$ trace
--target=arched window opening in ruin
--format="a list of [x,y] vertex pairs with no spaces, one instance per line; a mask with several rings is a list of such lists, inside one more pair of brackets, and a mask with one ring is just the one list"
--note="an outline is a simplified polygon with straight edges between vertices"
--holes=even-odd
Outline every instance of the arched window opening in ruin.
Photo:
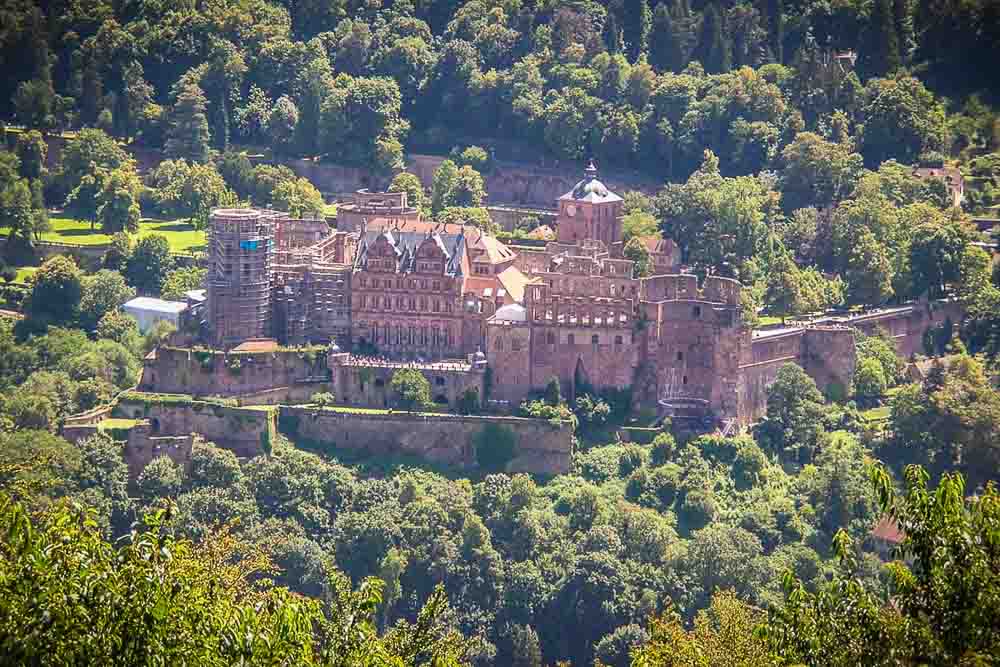
[[678,361],[683,361],[684,356],[682,351],[678,351],[676,355],[677,362]]
[[682,380],[682,384],[685,385],[689,384],[688,383],[688,378],[687,376],[683,376]]
[[592,335],[591,340],[592,344],[596,345],[599,344],[599,337],[597,334],[593,334],[595,335]]
[[434,403],[442,405],[447,405],[448,401],[447,397],[442,394],[438,394],[434,399]]
[[567,343],[571,345],[575,344],[575,338],[574,334],[568,334],[567,339]]
[[440,376],[436,376],[438,377],[435,377],[435,382],[436,386],[444,386],[446,383],[445,378]]

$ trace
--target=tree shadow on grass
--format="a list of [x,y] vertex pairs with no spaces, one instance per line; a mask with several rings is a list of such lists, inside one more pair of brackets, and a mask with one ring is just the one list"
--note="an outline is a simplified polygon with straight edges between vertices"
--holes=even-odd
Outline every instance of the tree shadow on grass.
[[91,236],[98,234],[103,234],[100,228],[96,227],[92,230],[88,227],[84,228],[75,228],[55,230],[58,235],[62,237],[68,237]]
[[157,224],[147,225],[147,229],[153,232],[157,232],[161,233],[168,232],[179,232],[179,233],[196,231],[193,225],[182,223],[166,223],[164,224]]

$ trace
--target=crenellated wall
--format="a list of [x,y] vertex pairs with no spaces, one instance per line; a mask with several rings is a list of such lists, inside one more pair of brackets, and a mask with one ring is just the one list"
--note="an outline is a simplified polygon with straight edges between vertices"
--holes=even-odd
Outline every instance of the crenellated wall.
[[571,429],[568,425],[556,426],[545,420],[510,417],[464,416],[441,414],[377,413],[285,406],[280,409],[279,423],[283,432],[288,436],[373,455],[414,455],[435,463],[467,467],[476,466],[476,442],[487,425],[498,425],[510,430],[516,438],[513,456],[505,468],[509,472],[527,472],[535,474],[560,474],[570,471],[573,446]]

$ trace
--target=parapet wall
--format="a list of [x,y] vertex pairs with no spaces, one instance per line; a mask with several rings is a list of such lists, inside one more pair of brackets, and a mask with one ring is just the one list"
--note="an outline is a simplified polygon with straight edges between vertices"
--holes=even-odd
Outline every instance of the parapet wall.
[[661,275],[642,279],[641,295],[642,301],[657,302],[668,300],[679,300],[702,301],[733,306],[740,305],[741,284],[733,279],[714,276],[707,277],[700,288],[697,276],[685,274],[675,274],[673,275]]
[[418,456],[435,463],[469,467],[477,465],[476,443],[487,424],[498,425],[510,430],[516,438],[513,457],[506,466],[507,472],[527,472],[535,474],[560,474],[570,471],[573,447],[571,429],[568,425],[556,426],[546,420],[504,417],[437,414],[381,413],[284,406],[280,408],[279,425],[287,435],[338,448],[380,455],[404,454]]

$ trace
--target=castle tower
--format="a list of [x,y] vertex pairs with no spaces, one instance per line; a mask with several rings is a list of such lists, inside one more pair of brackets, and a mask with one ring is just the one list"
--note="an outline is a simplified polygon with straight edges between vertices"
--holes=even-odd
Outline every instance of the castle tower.
[[207,283],[208,320],[213,342],[218,346],[232,347],[247,339],[270,337],[272,313],[271,290],[275,221],[280,214],[268,211],[249,209],[219,209],[211,213],[208,230],[209,268]]
[[592,160],[584,172],[584,178],[558,200],[557,239],[560,243],[573,244],[586,239],[598,240],[609,246],[622,240],[622,227],[621,218],[623,207],[623,199],[609,190],[598,178],[597,169]]

